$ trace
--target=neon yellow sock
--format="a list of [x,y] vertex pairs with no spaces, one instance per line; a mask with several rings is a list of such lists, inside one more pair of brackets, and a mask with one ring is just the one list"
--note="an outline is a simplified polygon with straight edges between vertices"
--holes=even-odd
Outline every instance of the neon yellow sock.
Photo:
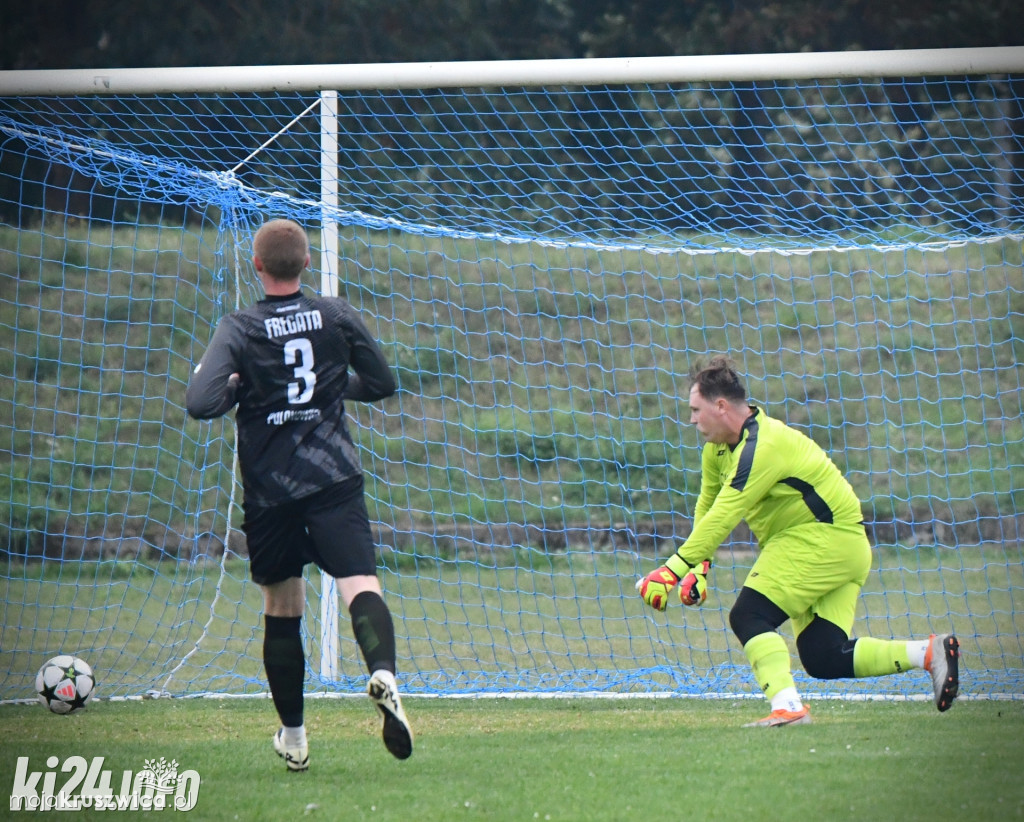
[[779,634],[772,632],[758,635],[752,638],[742,647],[752,667],[756,679],[766,696],[770,699],[783,689],[796,686],[791,671],[789,651],[785,641]]
[[868,637],[857,638],[853,653],[854,676],[859,678],[880,676],[907,671],[915,667],[910,660],[907,648],[907,642],[903,640],[885,640]]

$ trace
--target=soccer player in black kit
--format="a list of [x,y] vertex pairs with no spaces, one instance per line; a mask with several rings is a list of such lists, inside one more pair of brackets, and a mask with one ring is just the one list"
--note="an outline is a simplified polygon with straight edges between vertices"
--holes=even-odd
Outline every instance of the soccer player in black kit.
[[277,218],[264,224],[255,234],[252,259],[266,298],[222,318],[186,389],[187,412],[196,419],[218,418],[236,405],[237,447],[242,479],[244,520],[252,578],[263,590],[265,615],[264,666],[281,727],[273,737],[273,746],[291,771],[308,768],[308,747],[303,717],[304,654],[299,627],[306,603],[303,567],[312,562],[335,579],[341,600],[349,610],[354,634],[370,673],[368,694],[381,715],[383,740],[390,753],[402,760],[412,755],[412,735],[396,684],[396,652],[393,622],[376,574],[375,549],[365,503],[362,470],[344,415],[344,401],[372,402],[395,394],[396,382],[378,345],[352,307],[342,298],[305,296],[299,287],[302,272],[310,263],[308,236],[298,223]]

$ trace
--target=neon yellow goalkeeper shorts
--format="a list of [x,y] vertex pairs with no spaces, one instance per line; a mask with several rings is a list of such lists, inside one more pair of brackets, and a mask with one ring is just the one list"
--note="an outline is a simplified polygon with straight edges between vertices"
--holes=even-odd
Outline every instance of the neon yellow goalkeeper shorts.
[[812,523],[787,529],[765,544],[743,585],[762,593],[789,615],[796,635],[800,634],[817,614],[840,627],[849,635],[853,625],[857,599],[869,573],[872,559],[870,545],[862,525],[846,526]]

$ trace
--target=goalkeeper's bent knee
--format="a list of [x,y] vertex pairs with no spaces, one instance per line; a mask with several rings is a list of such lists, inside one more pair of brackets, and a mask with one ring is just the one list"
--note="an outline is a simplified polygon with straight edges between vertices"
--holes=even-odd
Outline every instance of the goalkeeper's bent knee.
[[855,663],[854,649],[859,641],[850,639],[846,631],[835,624],[819,616],[815,616],[808,626],[797,636],[796,643],[802,666],[807,673],[814,678],[828,680],[854,677]]
[[729,614],[730,626],[740,643],[745,646],[753,637],[774,631],[789,618],[783,610],[762,593],[751,588],[743,586]]

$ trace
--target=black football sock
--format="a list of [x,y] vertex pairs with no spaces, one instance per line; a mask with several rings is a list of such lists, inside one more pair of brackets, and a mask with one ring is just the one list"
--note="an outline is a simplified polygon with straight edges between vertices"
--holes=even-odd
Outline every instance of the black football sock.
[[305,672],[305,663],[300,631],[301,617],[278,617],[266,615],[263,651],[265,670],[274,704],[283,725],[287,727],[299,727],[303,725],[303,688]]
[[396,673],[396,651],[393,621],[389,609],[380,595],[372,591],[364,591],[353,599],[349,607],[354,634],[370,673],[382,669]]

